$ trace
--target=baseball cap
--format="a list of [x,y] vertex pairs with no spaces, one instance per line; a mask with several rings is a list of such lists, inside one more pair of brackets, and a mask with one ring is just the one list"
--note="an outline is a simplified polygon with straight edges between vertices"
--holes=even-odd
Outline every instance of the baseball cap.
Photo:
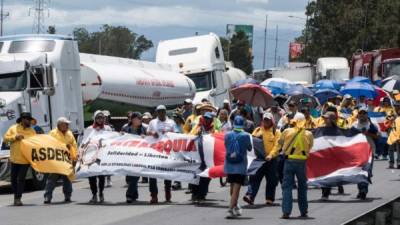
[[110,111],[106,110],[101,111],[103,112],[104,116],[108,117],[109,116],[111,115]]
[[233,123],[233,127],[236,129],[243,129],[244,125],[244,121],[245,122],[242,116],[236,116]]
[[342,97],[344,97],[344,99],[352,99],[352,96],[348,94],[346,94]]
[[184,103],[187,104],[192,104],[192,100],[188,98],[189,99],[185,99]]
[[273,115],[270,113],[267,112],[263,114],[263,120],[266,119],[273,120]]
[[164,110],[165,111],[166,110],[166,106],[164,105],[159,105],[158,107],[157,105],[156,111],[160,111]]
[[149,112],[145,112],[142,117],[144,119],[152,119],[152,116]]
[[357,111],[362,112],[360,111],[368,112],[368,108],[366,107],[362,107]]
[[211,112],[206,112],[204,115],[204,117],[210,119],[214,118],[214,114]]
[[25,118],[31,120],[31,121],[34,120],[34,119],[31,114],[30,112],[21,112],[20,117],[15,121],[18,123],[20,123],[23,118]]
[[393,89],[392,94],[397,95],[395,94],[400,94],[400,91],[398,90],[394,90]]
[[65,117],[61,117],[57,119],[57,124],[62,123],[70,124],[72,122]]
[[131,115],[131,119],[137,118],[141,119],[142,118],[142,114],[139,112],[133,112]]
[[96,110],[98,111],[95,111],[94,115],[94,119],[98,117],[104,117],[104,115],[103,111],[99,110]]
[[229,100],[226,99],[222,102],[228,104],[230,103]]

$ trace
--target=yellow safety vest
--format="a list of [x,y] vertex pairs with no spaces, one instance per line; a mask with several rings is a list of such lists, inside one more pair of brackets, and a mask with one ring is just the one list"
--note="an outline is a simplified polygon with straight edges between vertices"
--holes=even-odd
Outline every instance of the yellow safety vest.
[[288,159],[301,160],[307,160],[308,156],[305,150],[304,139],[305,130],[303,128],[296,137],[291,146],[288,146],[288,151],[290,148],[290,154],[288,155],[287,156]]

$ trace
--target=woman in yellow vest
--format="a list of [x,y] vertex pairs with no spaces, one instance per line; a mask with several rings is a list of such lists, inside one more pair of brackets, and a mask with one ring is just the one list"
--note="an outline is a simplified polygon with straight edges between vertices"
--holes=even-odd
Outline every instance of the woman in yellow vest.
[[24,190],[25,182],[25,178],[30,165],[23,155],[21,151],[21,140],[37,135],[35,131],[31,126],[31,122],[33,119],[30,112],[22,112],[17,120],[16,119],[17,124],[11,126],[5,134],[3,138],[5,143],[10,145],[11,176],[11,181],[12,187],[14,194],[14,206],[22,206],[23,204],[21,200],[22,194]]
[[265,154],[265,159],[266,161],[261,168],[257,171],[255,175],[250,176],[250,180],[247,193],[243,198],[244,201],[251,205],[253,205],[263,177],[265,177],[267,182],[266,187],[265,205],[272,205],[275,200],[275,196],[276,188],[278,183],[277,170],[277,157],[279,153],[278,144],[281,135],[280,131],[276,129],[273,115],[270,113],[264,113],[263,118],[262,125],[254,130],[252,134],[255,137],[262,138]]

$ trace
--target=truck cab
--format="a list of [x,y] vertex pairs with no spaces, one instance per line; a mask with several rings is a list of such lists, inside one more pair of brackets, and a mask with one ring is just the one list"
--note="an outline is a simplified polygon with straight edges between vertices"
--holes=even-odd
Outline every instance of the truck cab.
[[[70,129],[77,134],[83,131],[83,119],[80,67],[79,53],[77,43],[72,37],[52,35],[16,35],[14,36],[7,36],[0,38],[0,144],[1,148],[0,153],[0,179],[7,178],[8,170],[9,144],[3,142],[3,136],[10,126],[15,123],[21,112],[31,112],[36,121],[36,125],[45,133],[56,127],[56,122],[58,117],[64,116],[71,120]],[[37,180],[39,186],[44,184]]]
[[[160,42],[157,49],[156,59],[156,63],[172,65],[174,69],[185,75],[195,82],[196,90],[196,94],[194,100],[195,103],[201,102],[204,97],[216,106],[220,106],[224,99],[230,99],[229,93],[229,89],[233,83],[237,81],[237,76],[231,76],[227,71],[221,44],[219,38],[216,34],[210,33],[211,34],[170,40]],[[244,79],[246,76],[241,75],[239,79]]]

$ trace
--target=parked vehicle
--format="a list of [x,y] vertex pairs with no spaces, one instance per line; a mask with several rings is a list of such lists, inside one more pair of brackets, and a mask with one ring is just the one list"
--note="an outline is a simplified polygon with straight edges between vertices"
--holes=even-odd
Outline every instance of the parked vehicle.
[[334,80],[341,81],[345,81],[349,79],[350,67],[347,59],[343,57],[324,57],[317,60],[316,69],[317,80],[324,79]]

